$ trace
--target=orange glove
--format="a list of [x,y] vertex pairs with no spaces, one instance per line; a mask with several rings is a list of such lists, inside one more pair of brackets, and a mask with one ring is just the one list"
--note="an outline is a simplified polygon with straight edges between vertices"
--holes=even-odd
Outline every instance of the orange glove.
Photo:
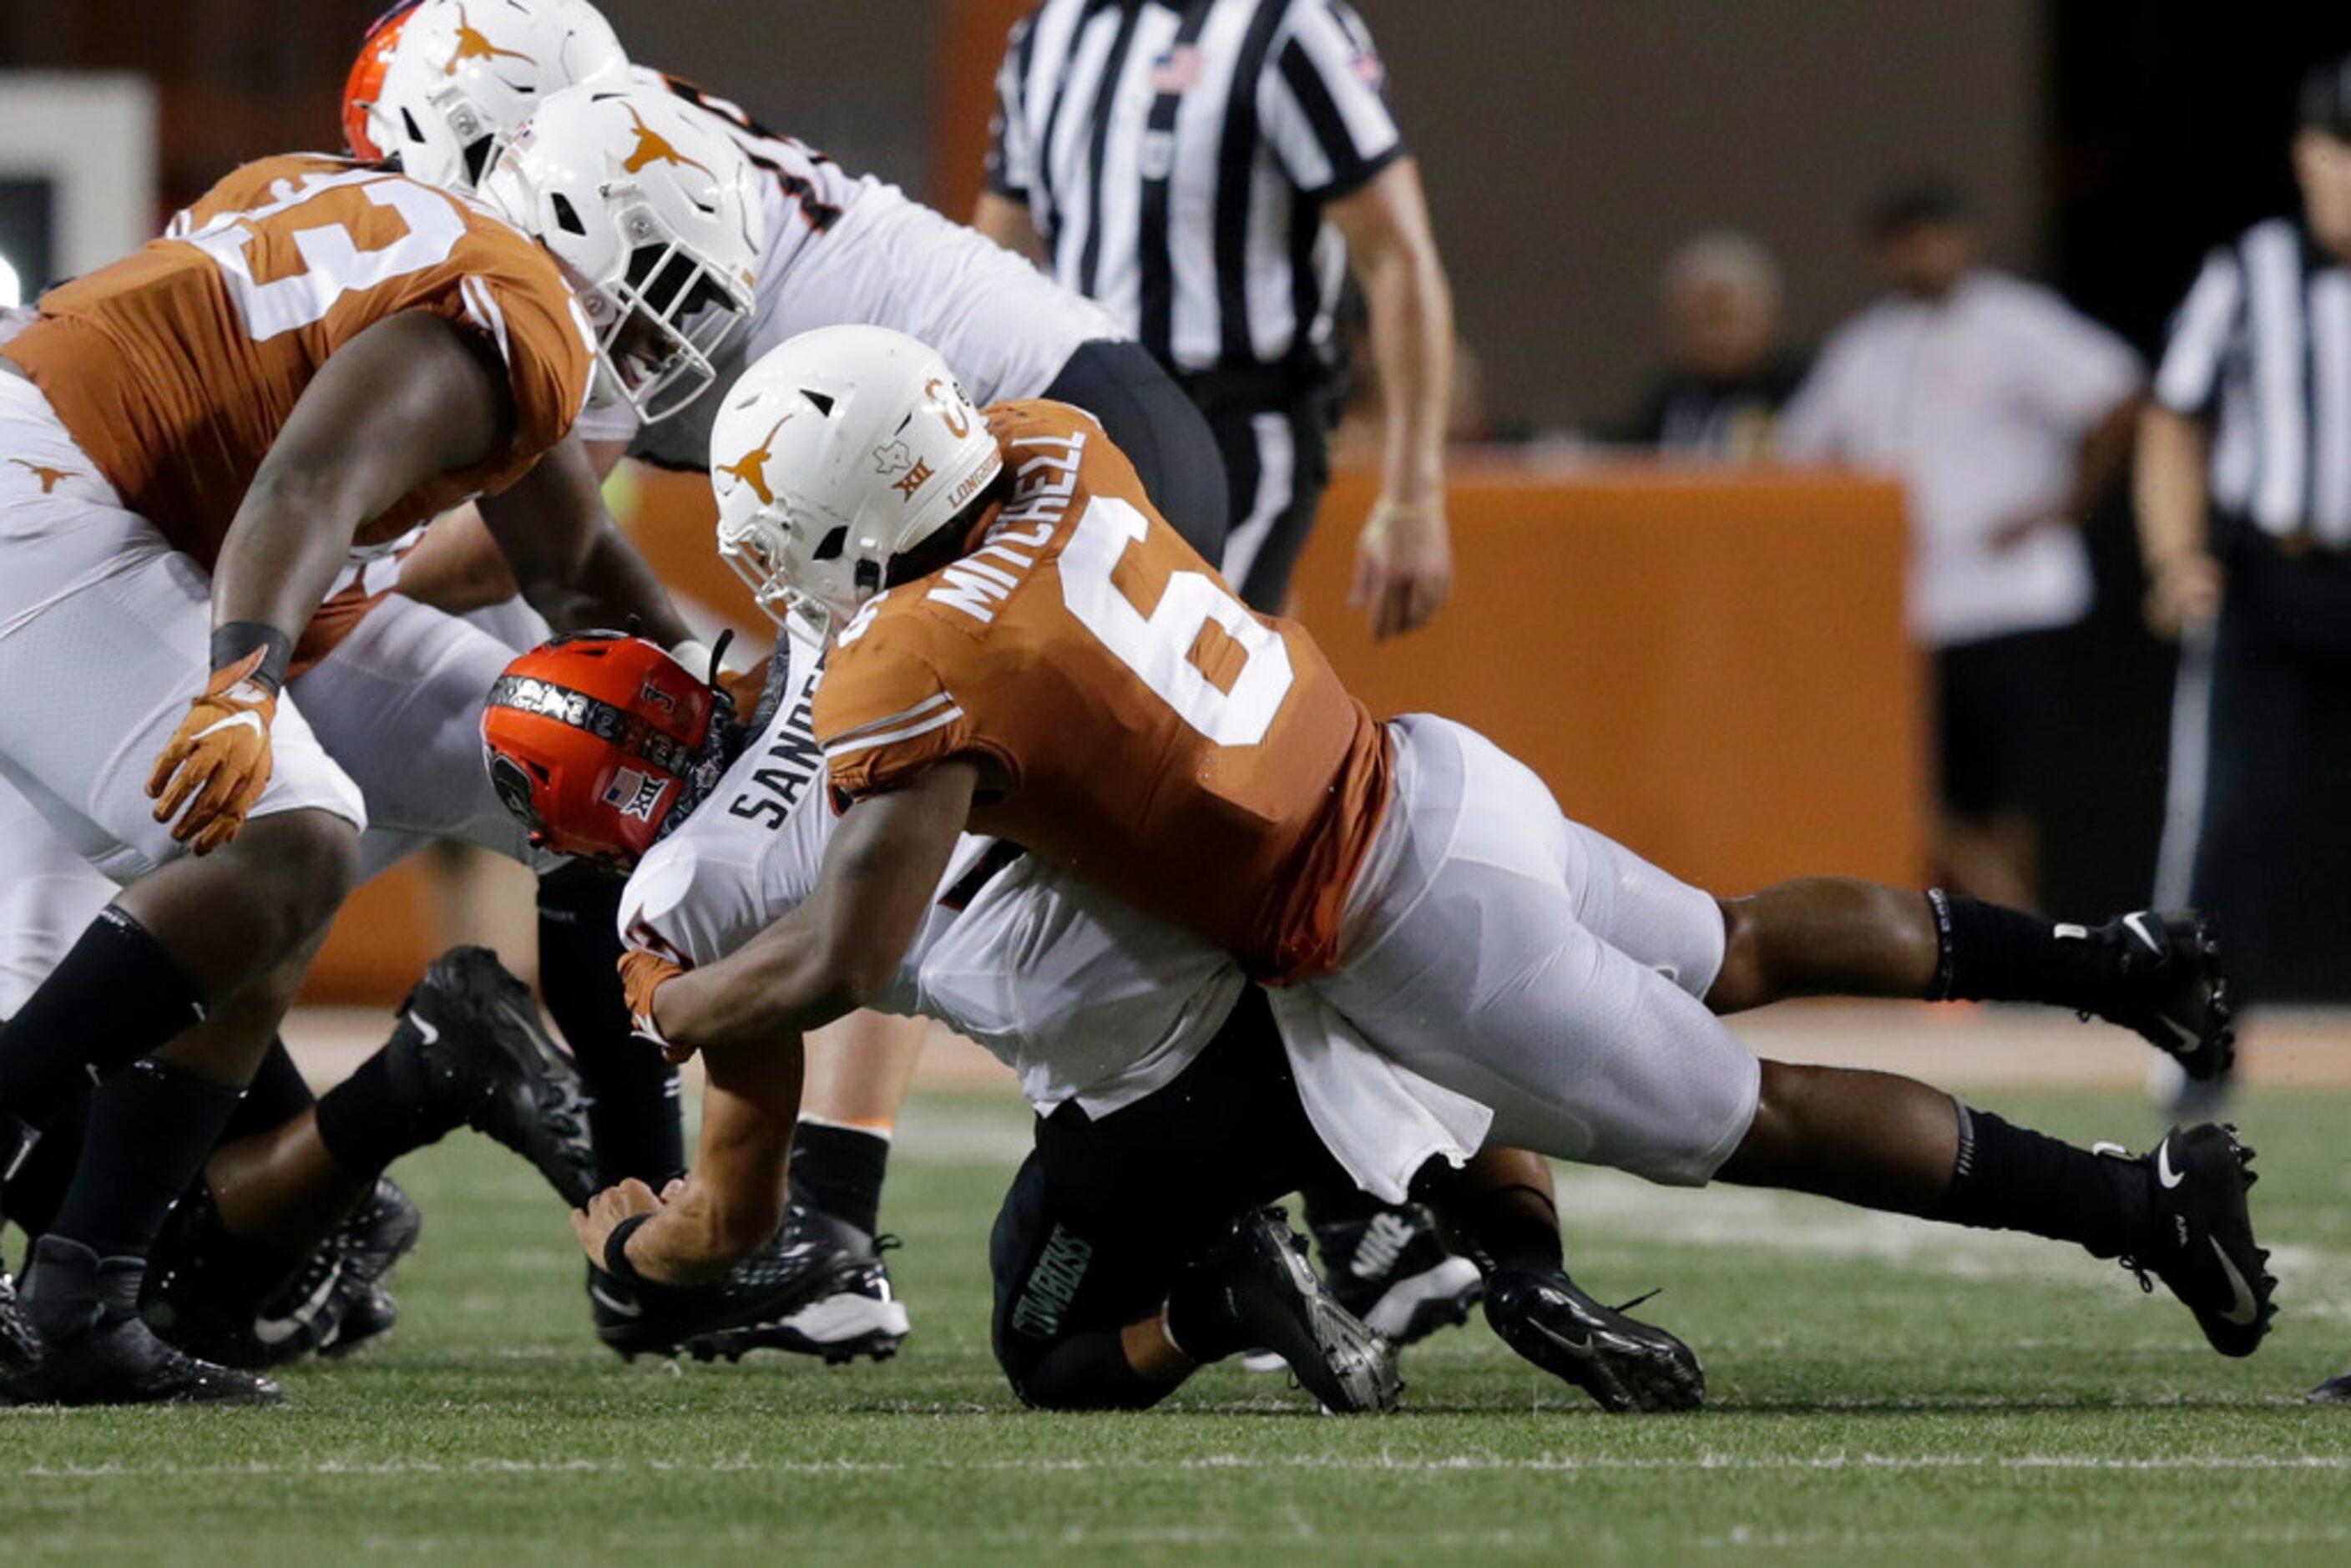
[[193,852],[201,856],[233,841],[269,782],[273,768],[270,727],[276,711],[276,695],[249,677],[260,667],[265,653],[258,648],[239,662],[214,671],[204,695],[192,700],[190,712],[157,758],[146,792],[159,802],[152,815],[159,823],[178,819],[171,832],[174,841],[192,841]]
[[768,672],[767,666],[763,664],[744,671],[724,671],[717,675],[716,684],[726,692],[735,706],[737,723],[748,725],[764,694]]
[[631,950],[618,961],[634,1034],[661,1049],[668,1061],[683,1061],[694,1055],[693,1048],[675,1045],[662,1033],[654,1015],[655,994],[660,986],[685,972],[683,965],[644,950]]

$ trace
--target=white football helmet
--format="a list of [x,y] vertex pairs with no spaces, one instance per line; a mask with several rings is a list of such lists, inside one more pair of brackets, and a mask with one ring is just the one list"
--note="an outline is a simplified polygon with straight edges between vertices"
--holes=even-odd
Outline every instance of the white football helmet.
[[479,197],[493,211],[536,238],[565,266],[594,334],[597,364],[591,403],[627,403],[643,423],[653,423],[687,405],[716,378],[711,356],[750,312],[767,219],[750,162],[734,141],[671,94],[658,89],[574,87],[553,93],[516,131],[480,185]]
[[764,354],[726,392],[711,436],[712,483],[719,509],[718,550],[772,618],[797,612],[820,634],[844,622],[886,584],[889,562],[949,525],[1002,469],[998,445],[940,354],[910,336],[876,327],[852,324],[802,333]]
[[[626,86],[630,64],[608,21],[586,0],[423,0],[398,22],[398,37],[382,70],[381,83],[364,106],[364,137],[380,156],[398,155],[403,172],[421,182],[461,193],[473,192],[509,137],[549,95],[569,86]],[[360,110],[347,103],[347,118]]]

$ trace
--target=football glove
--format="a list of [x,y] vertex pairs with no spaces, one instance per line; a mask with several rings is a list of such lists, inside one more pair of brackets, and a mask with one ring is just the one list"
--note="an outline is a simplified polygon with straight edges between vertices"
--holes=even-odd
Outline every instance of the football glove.
[[663,1034],[654,1015],[656,991],[661,985],[684,972],[683,965],[643,950],[631,950],[618,961],[634,1034],[661,1049],[667,1060],[681,1062],[693,1055],[692,1048],[674,1045]]
[[204,695],[192,700],[190,711],[157,758],[146,792],[159,802],[152,814],[158,822],[173,822],[172,837],[202,856],[233,841],[269,782],[274,768],[270,729],[277,706],[277,696],[253,677],[263,663],[265,651],[257,648],[235,663],[214,670]]

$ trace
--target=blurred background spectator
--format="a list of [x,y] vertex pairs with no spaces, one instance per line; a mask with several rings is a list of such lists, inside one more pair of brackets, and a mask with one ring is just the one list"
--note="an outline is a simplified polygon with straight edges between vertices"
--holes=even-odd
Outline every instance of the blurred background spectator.
[[1661,292],[1669,365],[1616,438],[1677,455],[1750,462],[1770,455],[1777,417],[1804,377],[1806,362],[1780,346],[1782,281],[1780,266],[1768,248],[1749,234],[1728,229],[1701,232],[1675,251],[1665,267]]
[[1912,536],[1908,611],[1914,635],[1933,653],[1943,876],[1958,890],[2015,907],[2040,905],[2038,855],[2051,731],[2063,699],[2056,632],[2084,619],[2093,602],[2092,573],[2077,528],[2121,472],[2142,377],[2130,347],[2050,291],[1981,265],[1974,216],[1950,184],[1930,181],[1898,188],[1874,206],[1866,222],[1869,251],[1890,292],[1835,331],[1780,424],[1781,452],[1792,459],[1831,459],[1898,474],[1906,486]]

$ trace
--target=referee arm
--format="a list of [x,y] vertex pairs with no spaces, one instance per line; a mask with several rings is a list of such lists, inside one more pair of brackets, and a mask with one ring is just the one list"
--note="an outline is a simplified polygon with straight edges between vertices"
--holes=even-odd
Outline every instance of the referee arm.
[[2184,630],[2208,622],[2218,611],[2222,585],[2222,568],[2208,549],[2208,471],[2210,435],[2203,421],[2151,400],[2139,413],[2136,456],[2135,496],[2142,555],[2150,580],[2145,612],[2150,628],[2162,638],[2178,638]]
[[1416,161],[1405,156],[1388,164],[1363,187],[1330,204],[1325,214],[1343,235],[1369,308],[1371,347],[1384,400],[1384,440],[1382,492],[1358,539],[1350,605],[1368,611],[1375,640],[1416,630],[1431,620],[1451,591],[1453,566],[1445,507],[1444,451],[1453,376],[1454,336],[1450,287],[1435,242]]

